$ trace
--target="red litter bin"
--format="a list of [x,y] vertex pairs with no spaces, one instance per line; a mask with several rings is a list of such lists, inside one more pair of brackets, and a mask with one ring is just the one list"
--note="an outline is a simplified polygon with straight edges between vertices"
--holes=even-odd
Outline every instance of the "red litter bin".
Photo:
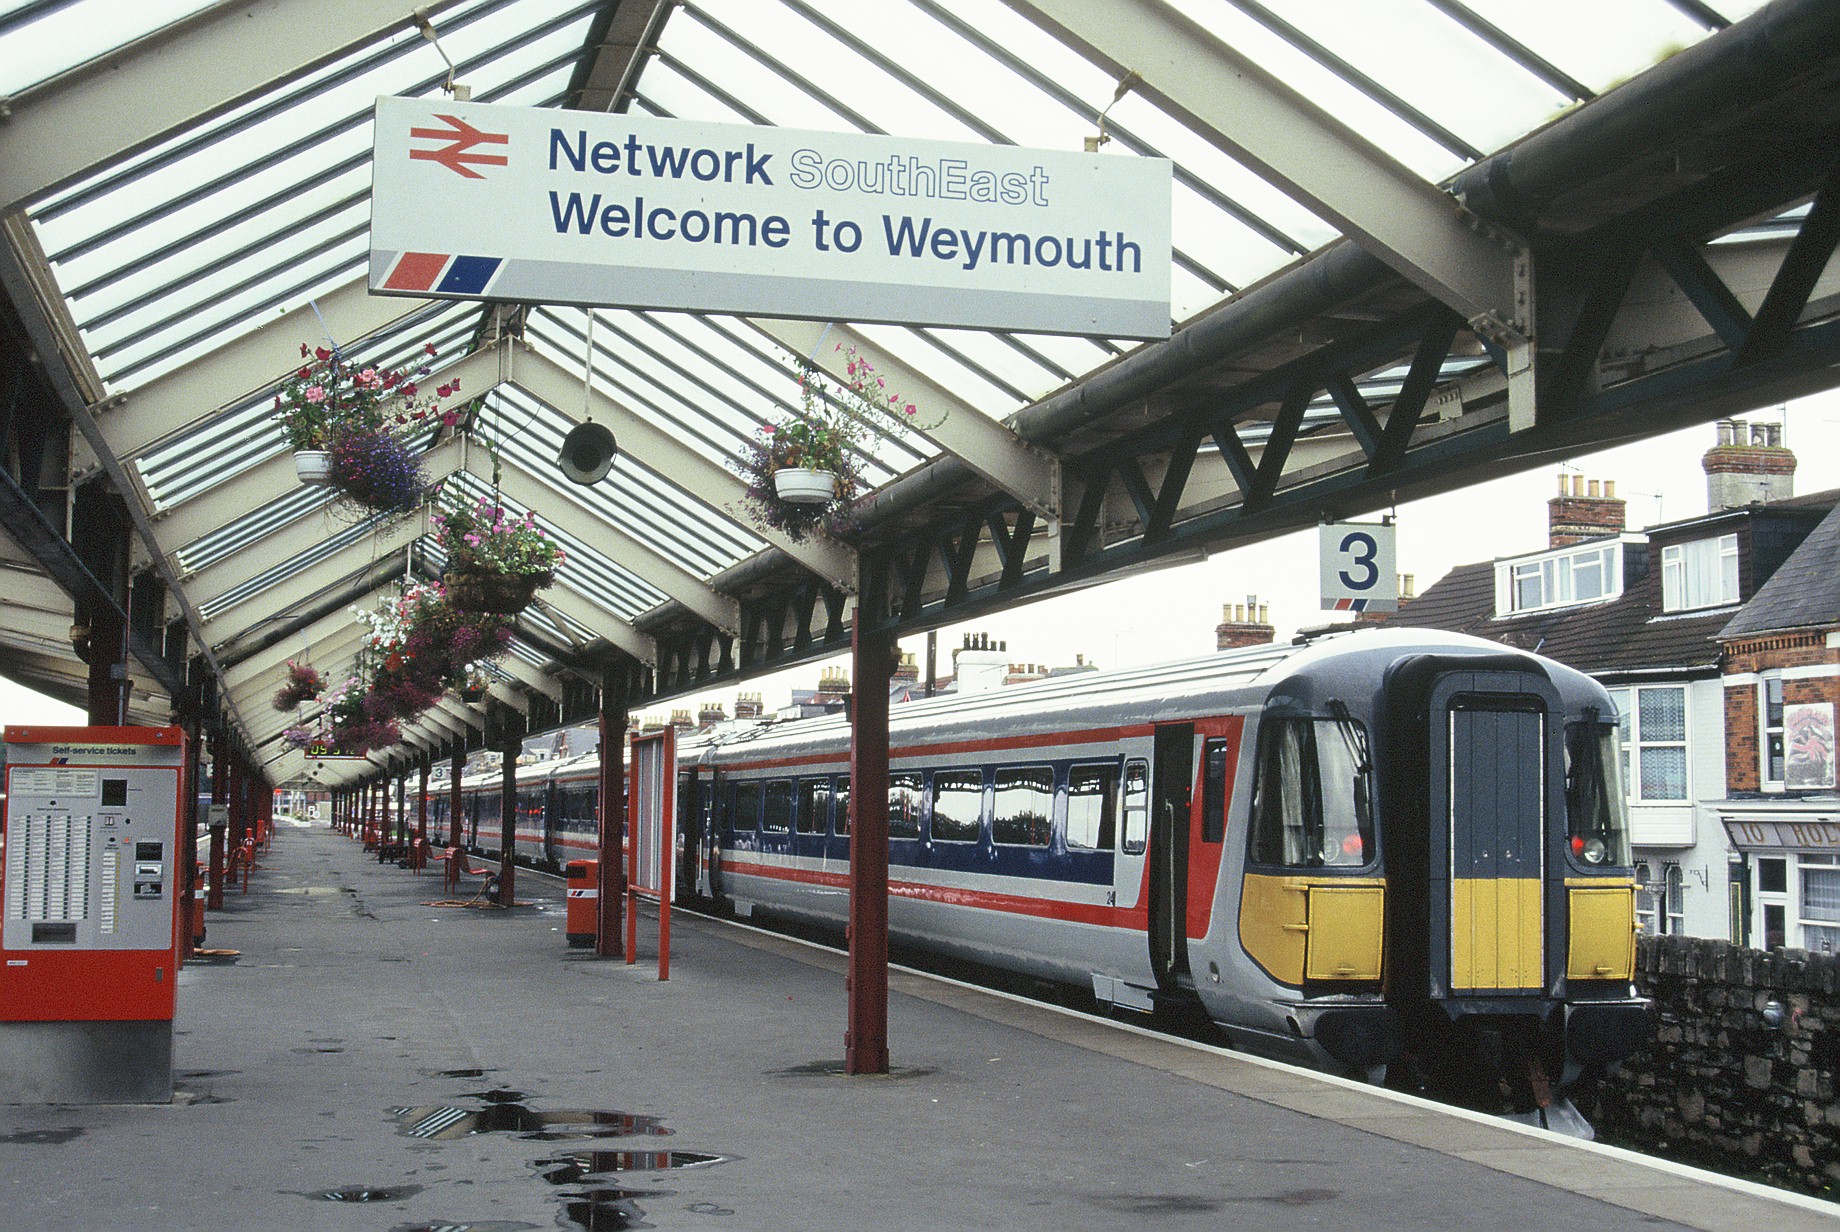
[[567,883],[566,930],[568,944],[572,947],[591,947],[595,942],[598,930],[599,892],[598,860],[578,860],[569,862],[565,867]]

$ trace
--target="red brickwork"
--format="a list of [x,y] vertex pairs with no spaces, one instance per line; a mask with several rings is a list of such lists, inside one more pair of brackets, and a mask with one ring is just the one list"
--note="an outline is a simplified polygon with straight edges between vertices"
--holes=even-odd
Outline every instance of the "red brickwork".
[[[1840,664],[1840,648],[1828,647],[1825,629],[1732,641],[1725,646],[1724,672],[1727,676],[1817,665]],[[1755,683],[1724,688],[1726,731],[1726,779],[1729,792],[1758,791],[1762,789],[1760,705],[1759,686]],[[1840,676],[1786,679],[1783,690],[1785,704],[1832,702],[1840,708]]]

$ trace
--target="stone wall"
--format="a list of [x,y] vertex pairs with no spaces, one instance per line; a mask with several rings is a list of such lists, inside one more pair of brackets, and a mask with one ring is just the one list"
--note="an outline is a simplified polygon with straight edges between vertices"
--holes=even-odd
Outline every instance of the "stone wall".
[[[1840,1060],[1840,957],[1795,950],[1756,951],[1715,940],[1671,936],[1640,938],[1637,986],[1657,1002],[1657,1033],[1650,1045],[1581,1101],[1581,1108],[1606,1140],[1669,1158],[1832,1197],[1840,1194],[1840,1102],[1835,1099]],[[1781,1006],[1780,1026],[1768,1025],[1765,1009],[1773,1001]]]

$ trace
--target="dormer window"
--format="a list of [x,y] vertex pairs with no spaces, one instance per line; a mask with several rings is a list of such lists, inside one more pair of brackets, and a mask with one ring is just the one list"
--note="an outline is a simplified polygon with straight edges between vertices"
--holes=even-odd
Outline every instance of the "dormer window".
[[1502,615],[1557,607],[1609,598],[1622,592],[1621,542],[1572,547],[1533,558],[1497,564],[1497,612]]
[[1729,605],[1740,601],[1737,534],[1728,534],[1719,537],[1666,546],[1662,552],[1663,611],[1672,612]]

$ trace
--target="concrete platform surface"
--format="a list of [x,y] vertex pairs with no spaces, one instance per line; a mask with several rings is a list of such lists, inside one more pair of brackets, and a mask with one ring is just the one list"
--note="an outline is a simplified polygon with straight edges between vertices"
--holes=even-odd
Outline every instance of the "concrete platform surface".
[[795,1229],[1458,1228],[1478,1229],[1835,1227],[1838,1208],[954,984],[897,971],[890,1001],[892,1076],[850,1079],[839,1074],[845,1011],[841,956],[727,924],[675,917],[670,981],[658,983],[654,964],[595,960],[565,946],[560,884],[520,873],[521,907],[509,912],[439,905],[441,877],[382,866],[328,829],[283,827],[249,888],[210,919],[209,946],[241,951],[236,961],[190,965],[181,975],[175,1063],[180,1095],[171,1106],[0,1107],[0,1229],[274,1229],[508,1232],[528,1228]]

